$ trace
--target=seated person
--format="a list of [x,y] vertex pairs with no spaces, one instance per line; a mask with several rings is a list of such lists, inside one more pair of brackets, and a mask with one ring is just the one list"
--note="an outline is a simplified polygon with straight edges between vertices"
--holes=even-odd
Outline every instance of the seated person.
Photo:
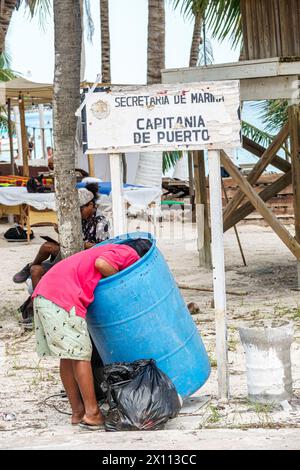
[[[87,327],[86,318],[88,306],[94,301],[94,291],[99,281],[103,278],[113,275],[135,263],[140,257],[136,249],[125,243],[119,244],[111,244],[101,245],[91,250],[83,251],[63,260],[46,273],[40,281],[33,294],[34,304],[34,312],[37,352],[40,357],[51,356],[60,358],[60,371],[61,379],[72,409],[72,424],[95,430],[104,424],[104,417],[99,409],[96,398],[91,364],[92,346]],[[149,241],[150,246],[144,245],[138,247],[144,255],[152,245]]]
[[[86,249],[90,248],[96,244],[102,242],[110,237],[109,228],[109,222],[104,215],[97,214],[96,202],[98,197],[98,185],[91,183],[84,188],[78,189],[80,209],[82,220],[82,224],[84,247]],[[59,243],[53,242],[45,242],[40,248],[33,262],[29,263],[17,273],[14,275],[13,280],[16,283],[23,283],[31,276],[33,290],[43,275],[57,263],[61,259]],[[23,318],[21,323],[28,324],[28,328],[32,324],[33,308],[31,300],[27,299],[19,308]]]
[[[98,196],[98,185],[91,183],[85,187],[78,190],[82,224],[84,247],[86,249],[90,248],[96,244],[102,242],[110,237],[109,228],[109,223],[105,216],[97,213],[96,203]],[[47,271],[56,263],[61,259],[60,254],[59,243],[51,242],[44,242],[41,246],[33,262],[27,264],[24,268],[14,275],[13,280],[16,283],[23,283],[31,276],[34,289],[41,276]],[[50,261],[45,261],[50,258]]]

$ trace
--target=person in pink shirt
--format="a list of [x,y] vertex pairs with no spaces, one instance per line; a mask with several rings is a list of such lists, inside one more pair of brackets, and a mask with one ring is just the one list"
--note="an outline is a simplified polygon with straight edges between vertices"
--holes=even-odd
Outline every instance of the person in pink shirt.
[[63,260],[55,265],[42,278],[33,293],[35,326],[37,350],[40,357],[53,356],[60,358],[60,375],[72,409],[72,425],[79,424],[88,429],[98,429],[104,424],[104,417],[100,411],[96,400],[91,363],[92,347],[85,318],[88,306],[94,301],[94,291],[100,279],[113,275],[138,261],[140,257],[138,253],[142,255],[147,251],[151,245],[141,253],[132,242],[125,243],[100,245],[88,250],[83,251]]

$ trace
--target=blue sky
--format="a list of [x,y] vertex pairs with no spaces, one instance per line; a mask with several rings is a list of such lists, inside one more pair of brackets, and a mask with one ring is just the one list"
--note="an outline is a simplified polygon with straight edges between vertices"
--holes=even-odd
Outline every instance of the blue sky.
[[[111,52],[112,56],[112,82],[117,83],[145,83],[146,79],[147,10],[147,0],[110,0]],[[49,19],[44,31],[40,28],[38,18],[30,20],[22,7],[18,12],[14,13],[7,39],[7,45],[12,57],[12,68],[30,80],[44,82],[52,82],[54,66],[54,42],[53,19]],[[188,65],[193,26],[192,22],[183,19],[179,11],[175,12],[167,0],[166,5],[166,68],[183,67]],[[95,32],[92,45],[86,41],[86,71],[85,78],[91,81],[95,80],[97,73],[101,72],[100,59],[100,23],[99,0],[90,0],[95,27]],[[231,62],[238,59],[238,51],[232,51],[228,42],[218,43],[213,41],[215,63]]]

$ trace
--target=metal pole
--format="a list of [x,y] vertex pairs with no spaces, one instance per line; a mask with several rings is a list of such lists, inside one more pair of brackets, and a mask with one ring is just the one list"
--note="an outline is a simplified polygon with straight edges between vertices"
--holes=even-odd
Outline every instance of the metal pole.
[[43,154],[43,158],[46,159],[47,159],[47,154],[45,136],[45,130],[44,111],[44,106],[43,104],[39,104],[38,106],[39,112],[40,129],[41,135],[41,141]]
[[28,153],[28,143],[26,126],[25,119],[25,108],[24,97],[21,95],[19,99],[19,111],[20,115],[21,131],[22,144],[23,166],[23,176],[28,177],[29,175]]
[[8,99],[8,130],[10,147],[10,151],[11,169],[11,174],[14,175],[15,175],[15,165],[14,158],[13,139],[11,121],[11,99]]
[[13,108],[15,119],[16,132],[17,136],[18,148],[18,153],[20,160],[20,162],[23,162],[22,142],[21,133],[20,116],[19,112],[19,108],[16,106],[13,107]]
[[38,158],[36,156],[36,128],[33,128],[33,145],[34,159]]

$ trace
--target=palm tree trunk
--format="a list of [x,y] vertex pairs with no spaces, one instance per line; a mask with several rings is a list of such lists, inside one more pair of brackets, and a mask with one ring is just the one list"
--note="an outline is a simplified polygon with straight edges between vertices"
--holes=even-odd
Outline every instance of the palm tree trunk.
[[147,63],[147,83],[150,84],[161,83],[161,69],[165,69],[165,9],[164,0],[148,0],[148,40]]
[[6,35],[11,19],[12,15],[17,3],[17,0],[0,0],[0,55],[5,49],[5,39]]
[[80,0],[54,0],[53,4],[54,12],[55,44],[54,98],[53,103],[54,129],[54,162],[56,198],[61,249],[63,257],[69,256],[81,250],[83,245],[82,240],[81,219],[78,198],[78,194],[76,189],[75,162],[76,110],[80,104],[80,70],[82,35],[80,8]]
[[197,66],[199,55],[199,48],[202,42],[202,36],[201,38],[202,28],[202,15],[199,13],[195,13],[194,16],[195,17],[194,22],[194,26],[193,35],[190,53],[190,57],[189,66],[192,67]]
[[[165,9],[164,0],[148,0],[148,41],[147,64],[147,83],[150,84],[161,83],[161,69],[165,69]],[[160,176],[162,177],[163,156],[162,152],[149,152],[145,153],[141,153],[135,183],[147,186],[161,186],[161,180]]]
[[101,58],[102,82],[105,83],[111,83],[111,76],[110,53],[110,42],[109,19],[109,0],[100,0],[100,4],[101,36]]

